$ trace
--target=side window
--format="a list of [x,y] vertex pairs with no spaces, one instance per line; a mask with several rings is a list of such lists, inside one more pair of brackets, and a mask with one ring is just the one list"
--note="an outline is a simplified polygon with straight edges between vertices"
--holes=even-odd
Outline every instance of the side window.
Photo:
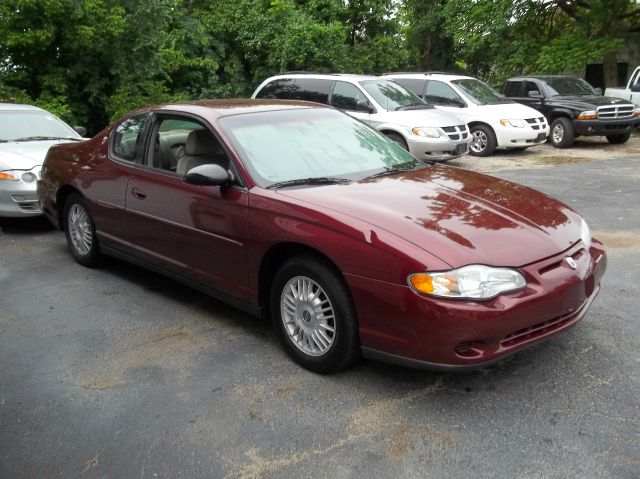
[[536,92],[540,95],[537,96],[541,96],[541,92],[537,84],[533,82],[529,81],[527,81],[525,85],[524,97],[528,97],[529,96],[529,92]]
[[419,79],[405,78],[396,78],[391,79],[410,91],[414,93],[421,98],[424,98],[426,80]]
[[520,97],[521,95],[522,85],[523,81],[509,81],[506,86],[504,90],[504,95],[507,97]]
[[355,111],[369,111],[364,107],[362,106],[363,102],[369,103],[364,94],[354,85],[343,81],[336,81],[331,98],[331,105],[339,109]]
[[257,93],[256,98],[261,99],[289,99],[293,98],[293,93],[295,88],[293,79],[279,79],[271,82],[266,85]]
[[152,140],[146,163],[153,168],[175,173],[183,177],[192,168],[205,164],[218,164],[225,169],[230,169],[230,162],[220,142],[210,130],[203,124],[194,119],[162,115],[155,123],[152,130]]
[[296,92],[296,99],[327,104],[328,102],[329,94],[334,82],[330,80],[307,78],[298,78],[295,83],[297,91]]
[[425,95],[425,101],[432,104],[439,105],[454,106],[459,107],[465,103],[460,96],[448,85],[442,82],[430,80],[427,85]]
[[147,117],[146,114],[129,118],[125,120],[116,127],[113,134],[112,147],[112,153],[120,159],[127,161],[134,162],[138,158],[141,153],[142,143],[142,136]]

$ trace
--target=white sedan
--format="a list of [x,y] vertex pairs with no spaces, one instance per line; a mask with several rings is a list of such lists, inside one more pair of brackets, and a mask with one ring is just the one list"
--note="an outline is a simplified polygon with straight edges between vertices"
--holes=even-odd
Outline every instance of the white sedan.
[[36,189],[42,163],[50,146],[61,142],[82,141],[86,131],[82,126],[74,129],[52,114],[39,108],[27,105],[4,103],[0,103],[0,217],[22,217],[38,215],[42,213],[37,196]]

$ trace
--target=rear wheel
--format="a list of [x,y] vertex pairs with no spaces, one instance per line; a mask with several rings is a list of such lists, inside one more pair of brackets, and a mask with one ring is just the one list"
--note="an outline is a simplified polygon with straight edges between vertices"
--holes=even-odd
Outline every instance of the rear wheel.
[[99,244],[97,239],[95,225],[84,200],[81,195],[73,193],[66,200],[64,207],[64,226],[67,243],[70,250],[77,262],[85,266],[94,266],[98,263],[100,256]]
[[357,322],[349,293],[345,282],[329,264],[312,256],[302,255],[293,258],[284,263],[275,275],[270,294],[270,310],[276,332],[285,350],[298,364],[312,371],[325,374],[336,372],[348,366],[357,360],[360,353]]
[[551,130],[550,139],[553,146],[560,148],[567,148],[573,145],[575,137],[575,131],[572,122],[567,118],[562,117],[554,120],[551,126]]
[[614,135],[610,135],[606,136],[607,139],[609,143],[614,144],[622,144],[626,143],[629,139],[631,135],[630,131],[629,133],[620,134]]
[[491,155],[495,152],[497,146],[497,142],[495,134],[491,128],[485,125],[475,125],[470,128],[472,138],[472,142],[470,148],[470,153],[475,156],[485,157]]
[[407,143],[404,138],[400,135],[395,133],[385,133],[386,136],[393,141],[399,145],[404,149],[408,151],[408,147]]

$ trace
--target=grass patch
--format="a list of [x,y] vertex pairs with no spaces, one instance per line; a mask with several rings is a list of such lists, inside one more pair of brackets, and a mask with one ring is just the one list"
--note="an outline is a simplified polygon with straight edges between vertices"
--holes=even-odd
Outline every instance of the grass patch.
[[555,165],[577,163],[585,163],[595,161],[591,158],[580,157],[566,156],[543,156],[541,157],[535,158],[535,162],[542,165],[546,165],[550,166]]

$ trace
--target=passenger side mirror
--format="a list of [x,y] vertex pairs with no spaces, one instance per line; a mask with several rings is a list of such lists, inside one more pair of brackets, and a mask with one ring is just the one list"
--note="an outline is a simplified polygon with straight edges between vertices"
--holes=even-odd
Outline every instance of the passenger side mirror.
[[542,98],[542,96],[541,92],[533,90],[529,90],[531,91],[528,91],[527,96],[531,98]]
[[636,83],[631,87],[631,91],[634,92],[640,92],[640,83]]
[[74,126],[74,128],[73,128],[80,136],[85,137],[87,134],[87,130],[85,127],[81,126]]
[[601,88],[599,87],[598,87],[594,89],[597,95],[602,95],[602,93],[603,93]]
[[233,175],[230,171],[226,170],[221,166],[217,164],[204,164],[191,169],[185,174],[184,179],[185,182],[190,184],[204,186],[224,186],[230,184],[234,179]]
[[365,99],[361,99],[357,101],[356,107],[357,111],[363,111],[371,114],[375,112],[375,110],[369,102],[369,101]]

